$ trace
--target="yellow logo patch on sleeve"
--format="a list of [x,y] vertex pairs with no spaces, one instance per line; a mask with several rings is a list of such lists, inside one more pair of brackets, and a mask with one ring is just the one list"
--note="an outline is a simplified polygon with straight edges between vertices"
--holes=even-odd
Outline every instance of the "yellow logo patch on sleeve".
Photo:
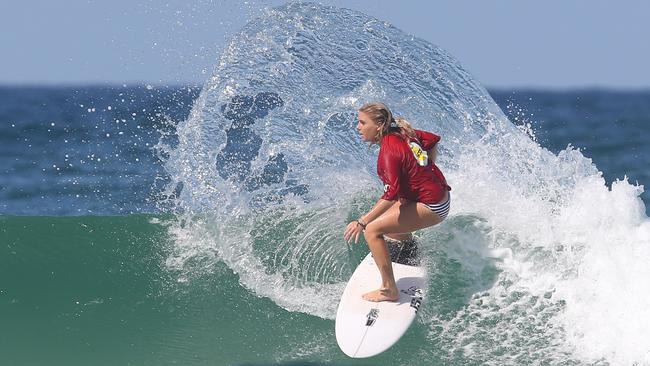
[[416,159],[416,160],[420,166],[427,166],[428,164],[428,156],[427,152],[422,149],[420,145],[415,142],[410,142],[409,144],[410,148]]

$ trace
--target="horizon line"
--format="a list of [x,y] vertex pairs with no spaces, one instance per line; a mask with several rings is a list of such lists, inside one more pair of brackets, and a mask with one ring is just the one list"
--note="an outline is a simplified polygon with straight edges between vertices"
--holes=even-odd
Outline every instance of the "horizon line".
[[[82,88],[136,88],[140,87],[152,89],[173,88],[203,88],[204,83],[184,82],[172,82],[168,83],[139,81],[127,81],[123,82],[111,81],[65,82],[61,83],[55,82],[4,82],[0,81],[0,88],[39,88],[48,89],[61,88],[65,89]],[[595,85],[556,86],[536,85],[514,85],[510,86],[498,85],[493,86],[483,86],[486,90],[498,92],[517,90],[520,91],[547,91],[562,92],[587,91],[637,92],[650,92],[650,86],[617,86]]]

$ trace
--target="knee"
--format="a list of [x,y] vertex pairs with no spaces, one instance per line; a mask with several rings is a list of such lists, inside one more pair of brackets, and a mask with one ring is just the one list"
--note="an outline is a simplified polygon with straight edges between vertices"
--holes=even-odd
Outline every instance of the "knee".
[[373,225],[373,223],[371,223],[367,225],[365,230],[364,231],[364,236],[366,240],[367,241],[382,237],[383,237],[384,232],[377,226],[379,225]]

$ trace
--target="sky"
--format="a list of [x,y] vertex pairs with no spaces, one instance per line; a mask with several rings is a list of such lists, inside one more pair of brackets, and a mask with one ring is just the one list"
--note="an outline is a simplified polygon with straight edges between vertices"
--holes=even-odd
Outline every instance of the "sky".
[[[354,9],[391,23],[405,32],[426,40],[448,51],[483,85],[490,88],[533,88],[556,89],[579,88],[650,89],[650,23],[646,19],[650,13],[650,1],[640,0],[548,0],[542,1],[508,0],[476,1],[460,0],[452,1],[324,0],[319,3]],[[167,1],[161,0],[68,0],[64,1],[25,0],[0,2],[0,84],[59,85],[144,83],[157,85],[202,84],[206,81],[228,39],[265,7],[281,5],[285,1],[265,0],[242,1],[180,0]]]

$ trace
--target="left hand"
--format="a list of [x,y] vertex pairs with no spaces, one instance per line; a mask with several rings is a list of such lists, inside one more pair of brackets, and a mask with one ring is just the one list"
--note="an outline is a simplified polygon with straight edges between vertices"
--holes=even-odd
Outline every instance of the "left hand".
[[344,238],[347,244],[350,244],[351,239],[354,237],[354,243],[357,244],[360,235],[363,231],[363,229],[361,225],[355,220],[355,221],[350,222],[347,226],[344,233]]

